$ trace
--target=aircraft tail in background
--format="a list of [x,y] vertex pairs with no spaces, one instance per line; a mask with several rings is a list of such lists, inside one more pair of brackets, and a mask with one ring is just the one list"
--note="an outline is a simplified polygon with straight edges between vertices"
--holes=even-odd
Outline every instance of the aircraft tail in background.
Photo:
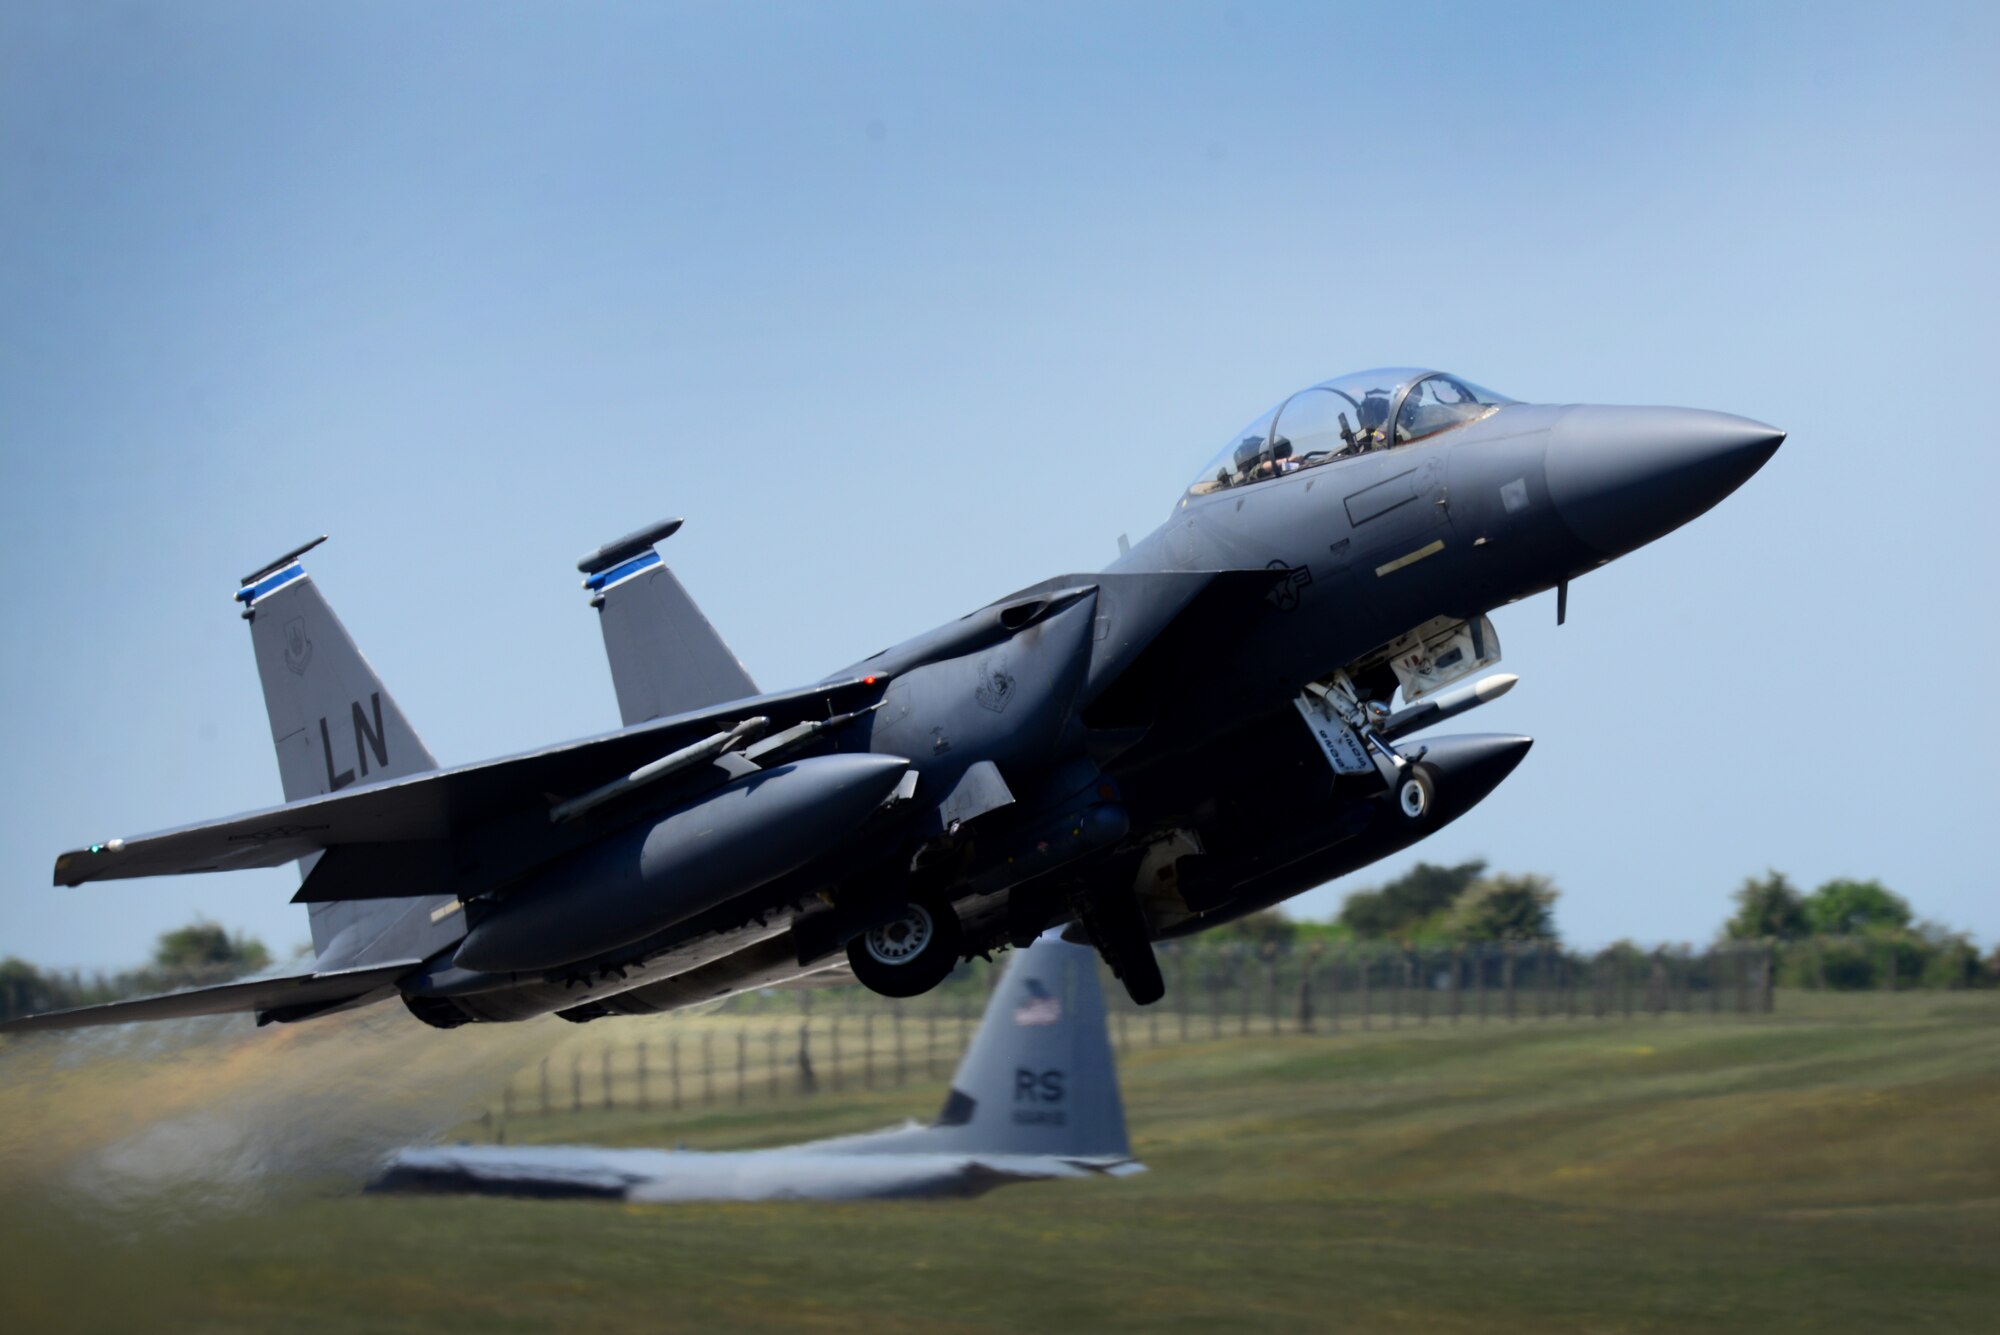
[[981,1024],[960,1064],[943,1107],[932,1124],[823,1142],[815,1148],[837,1152],[1035,1156],[1088,1162],[1107,1171],[1130,1166],[1131,1153],[1095,952],[1050,932],[1014,955],[987,1005]]

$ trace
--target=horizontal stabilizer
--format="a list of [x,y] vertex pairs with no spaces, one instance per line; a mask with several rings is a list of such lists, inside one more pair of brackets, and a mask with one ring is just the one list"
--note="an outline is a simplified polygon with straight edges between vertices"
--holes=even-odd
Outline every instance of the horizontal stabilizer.
[[346,845],[447,840],[523,810],[545,809],[549,796],[581,794],[748,715],[768,716],[778,728],[863,707],[881,693],[882,685],[873,679],[802,688],[503,759],[422,773],[342,790],[236,816],[125,839],[114,839],[62,854],[55,860],[54,883],[69,886],[99,880],[277,866],[320,850]]
[[26,1033],[145,1021],[252,1012],[274,1019],[301,1018],[356,1000],[387,987],[422,963],[418,960],[403,960],[348,970],[251,979],[176,992],[20,1017],[0,1022],[0,1033]]

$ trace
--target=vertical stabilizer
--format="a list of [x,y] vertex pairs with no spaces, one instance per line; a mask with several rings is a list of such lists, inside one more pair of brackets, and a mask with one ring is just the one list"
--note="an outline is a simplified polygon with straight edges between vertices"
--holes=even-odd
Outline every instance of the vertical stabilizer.
[[[300,562],[315,540],[246,578],[235,596],[249,625],[286,802],[436,769],[436,762]],[[319,968],[347,967],[370,959],[421,958],[443,947],[463,932],[459,916],[433,923],[431,913],[452,901],[447,895],[420,899],[364,900],[312,905],[309,912]],[[319,855],[300,860],[303,878]]]
[[926,1150],[988,1154],[1123,1157],[1130,1153],[1095,952],[1049,934],[1015,954],[990,1000],[979,1029],[961,1063],[937,1121],[923,1132]]
[[659,522],[597,549],[577,562],[592,604],[597,610],[622,720],[627,726],[758,694],[753,681],[654,547],[680,528],[680,519]]

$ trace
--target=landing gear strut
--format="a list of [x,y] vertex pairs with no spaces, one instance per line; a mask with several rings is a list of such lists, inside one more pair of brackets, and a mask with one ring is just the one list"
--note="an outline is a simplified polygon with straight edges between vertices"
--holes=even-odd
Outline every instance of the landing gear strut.
[[1095,896],[1073,901],[1081,924],[1096,949],[1137,1005],[1149,1005],[1164,997],[1165,983],[1151,943],[1148,923],[1135,895],[1126,890],[1114,890]]
[[963,930],[955,909],[940,897],[923,896],[905,905],[899,915],[868,929],[847,943],[848,962],[858,980],[877,994],[898,998],[913,997],[929,991],[946,978],[962,956]]

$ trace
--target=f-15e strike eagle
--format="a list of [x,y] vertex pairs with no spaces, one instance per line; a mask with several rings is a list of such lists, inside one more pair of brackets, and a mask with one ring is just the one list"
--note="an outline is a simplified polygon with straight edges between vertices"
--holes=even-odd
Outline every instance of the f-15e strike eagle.
[[978,1195],[999,1186],[1023,1181],[1129,1175],[1145,1169],[1131,1156],[1094,955],[1051,933],[1012,957],[934,1122],[771,1149],[725,1152],[581,1146],[458,1145],[407,1149],[392,1155],[368,1189],[379,1192],[452,1193],[545,1197],[599,1197],[646,1203],[706,1200],[859,1199]]
[[505,759],[440,769],[300,563],[304,547],[249,575],[235,596],[250,627],[287,801],[279,807],[65,852],[55,862],[56,883],[300,863],[316,955],[311,971],[14,1020],[7,1031],[236,1011],[285,1022],[399,997],[420,1020],[442,1027],[558,1014],[573,1020],[660,1011],[841,967],[892,997],[924,993],[968,954],[1031,941],[1053,925],[1094,946],[1139,1003],[1163,994],[1152,945],[1263,908],[1407,847],[1477,804],[1521,762],[1529,737],[1415,735],[1492,697],[1512,678],[1473,676],[1501,657],[1489,610],[1554,587],[1561,621],[1569,581],[1680,526],[1724,498],[1774,454],[1785,434],[1747,419],[1701,410],[1520,404],[1448,374],[1402,368],[1349,375],[1298,391],[1236,433],[1155,530],[1101,573],[1057,575],[804,687],[762,695],[655,550],[677,520],[600,547],[579,563],[606,642],[623,728]]

